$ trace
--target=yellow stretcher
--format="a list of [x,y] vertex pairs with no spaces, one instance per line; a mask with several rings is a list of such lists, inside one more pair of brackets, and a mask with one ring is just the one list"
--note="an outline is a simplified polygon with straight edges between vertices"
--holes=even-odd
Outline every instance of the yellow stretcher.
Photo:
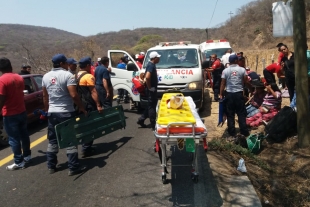
[[181,93],[165,93],[160,101],[157,106],[157,120],[155,129],[154,134],[156,138],[155,147],[155,151],[158,152],[161,161],[162,171],[161,176],[163,184],[167,183],[166,172],[167,174],[167,145],[178,145],[179,149],[185,148],[187,152],[193,153],[193,158],[191,174],[191,178],[194,182],[198,182],[199,173],[198,170],[197,150],[199,149],[199,145],[203,144],[205,152],[208,148],[206,139],[207,135],[207,130],[202,120],[196,110],[196,106],[191,97],[185,97],[182,109],[167,109],[167,103],[170,98]]

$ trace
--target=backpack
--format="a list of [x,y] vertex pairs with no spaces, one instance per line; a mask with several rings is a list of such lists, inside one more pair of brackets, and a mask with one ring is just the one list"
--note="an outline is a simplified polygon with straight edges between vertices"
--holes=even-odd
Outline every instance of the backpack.
[[287,106],[284,106],[276,115],[267,125],[265,128],[265,132],[266,132],[268,138],[269,138],[275,142],[281,142],[285,140],[290,134],[298,132],[297,131],[297,115],[296,111],[292,108]]
[[[79,95],[84,106],[86,111],[93,111],[97,109],[97,106],[91,95],[91,91],[89,90],[88,86],[80,86],[80,84],[79,84],[81,79],[84,75],[89,74],[86,72],[82,74],[77,79],[76,83],[77,82],[76,88]],[[75,107],[77,114],[79,111],[79,110],[77,106]]]

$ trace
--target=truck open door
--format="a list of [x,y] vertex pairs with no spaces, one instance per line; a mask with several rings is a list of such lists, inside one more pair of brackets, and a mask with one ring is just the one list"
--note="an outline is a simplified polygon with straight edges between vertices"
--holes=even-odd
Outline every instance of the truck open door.
[[[124,89],[127,90],[131,97],[133,101],[139,102],[140,100],[140,96],[139,92],[135,89],[132,80],[134,73],[135,72],[139,70],[138,68],[139,68],[135,61],[126,51],[118,50],[108,50],[109,63],[109,67],[112,67],[111,78],[112,85],[114,90],[120,89]],[[120,61],[120,58],[125,56],[129,57],[128,58],[128,63],[126,69],[122,69],[116,68]]]

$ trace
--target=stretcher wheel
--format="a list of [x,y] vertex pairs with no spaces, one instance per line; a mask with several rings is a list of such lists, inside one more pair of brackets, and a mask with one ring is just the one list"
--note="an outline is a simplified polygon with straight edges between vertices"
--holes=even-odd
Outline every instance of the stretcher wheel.
[[166,175],[162,175],[162,183],[165,184],[167,183],[167,180]]
[[192,173],[191,178],[194,183],[198,183],[198,179],[199,175],[195,174],[193,174]]

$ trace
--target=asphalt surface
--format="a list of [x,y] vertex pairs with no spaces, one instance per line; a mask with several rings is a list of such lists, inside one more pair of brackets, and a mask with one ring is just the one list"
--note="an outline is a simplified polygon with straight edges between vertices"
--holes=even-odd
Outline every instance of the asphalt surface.
[[[45,154],[47,146],[47,140],[32,148],[32,162],[26,169],[14,171],[6,171],[5,167],[13,161],[0,167],[0,206],[107,206],[111,207],[118,206],[213,206],[221,206],[223,202],[212,174],[206,154],[201,146],[198,153],[199,163],[199,183],[193,183],[191,179],[191,156],[184,151],[180,151],[172,145],[168,153],[170,158],[168,162],[168,184],[162,184],[161,177],[161,168],[159,159],[153,148],[155,139],[150,128],[139,128],[136,122],[140,115],[135,110],[129,111],[124,103],[127,127],[96,140],[94,144],[96,151],[95,155],[80,160],[82,165],[87,165],[88,169],[85,173],[74,176],[68,176],[67,161],[65,149],[60,150],[58,154],[59,171],[54,174],[48,174]],[[37,123],[29,126],[32,142],[46,134],[46,125]],[[0,152],[0,160],[11,154],[11,148],[2,148]],[[145,124],[150,124],[148,119]],[[172,166],[170,164],[183,166]]]

